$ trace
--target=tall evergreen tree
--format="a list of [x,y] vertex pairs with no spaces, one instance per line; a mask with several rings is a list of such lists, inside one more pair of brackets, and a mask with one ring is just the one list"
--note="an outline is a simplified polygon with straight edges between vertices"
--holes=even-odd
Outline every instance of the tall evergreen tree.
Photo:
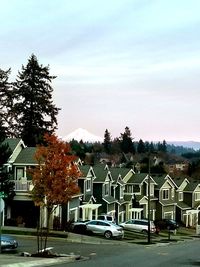
[[22,138],[26,145],[30,146],[34,146],[37,144],[43,144],[43,137],[45,133],[52,134],[57,127],[57,116],[59,109],[53,104],[52,97],[53,88],[51,86],[52,80],[57,77],[49,75],[49,66],[44,67],[43,65],[39,65],[38,61],[35,55],[33,53],[28,60],[27,66],[22,66],[22,70],[18,74],[16,81],[14,84],[14,97],[15,101],[13,109],[15,116],[15,125],[14,130],[17,134],[17,136]]
[[111,153],[111,145],[112,141],[111,140],[111,136],[110,132],[106,129],[105,131],[104,138],[104,143],[103,144],[105,152],[109,154]]
[[6,71],[0,69],[0,121],[1,135],[3,130],[4,134],[7,134],[8,136],[9,132],[9,125],[11,125],[12,117],[11,109],[13,101],[12,84],[8,81],[11,70],[9,69]]
[[121,146],[122,152],[127,153],[135,153],[135,149],[134,145],[132,141],[131,132],[128,126],[127,128],[126,126],[125,131],[122,135],[121,133]]
[[4,192],[7,197],[6,200],[9,200],[15,195],[14,190],[14,183],[10,181],[10,175],[5,165],[9,157],[11,152],[8,145],[5,141],[6,136],[5,129],[2,125],[2,123],[0,120],[0,192]]
[[164,139],[162,143],[160,142],[158,142],[158,151],[165,152],[166,154],[167,150],[167,145],[165,140]]
[[145,153],[146,152],[145,148],[145,144],[141,138],[138,143],[137,150],[138,153]]

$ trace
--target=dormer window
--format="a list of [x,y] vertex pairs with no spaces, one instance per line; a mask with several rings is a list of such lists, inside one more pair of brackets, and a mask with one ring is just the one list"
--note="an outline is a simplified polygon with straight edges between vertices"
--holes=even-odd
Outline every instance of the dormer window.
[[162,192],[162,199],[165,200],[169,200],[169,189],[163,189]]
[[91,189],[91,179],[87,179],[86,182],[86,191],[90,191]]
[[124,196],[124,188],[121,187],[120,190],[120,198],[122,199]]
[[106,196],[110,194],[110,184],[109,183],[105,183],[104,186],[104,195]]
[[179,192],[178,197],[179,195],[179,201],[183,201],[183,192]]
[[125,188],[125,192],[131,194],[133,193],[133,185],[126,185]]
[[200,199],[200,192],[195,192],[194,195],[195,201],[199,201]]
[[[154,185],[152,184],[150,184],[150,196],[154,196]],[[147,184],[146,190],[146,194],[148,197],[148,186]]]

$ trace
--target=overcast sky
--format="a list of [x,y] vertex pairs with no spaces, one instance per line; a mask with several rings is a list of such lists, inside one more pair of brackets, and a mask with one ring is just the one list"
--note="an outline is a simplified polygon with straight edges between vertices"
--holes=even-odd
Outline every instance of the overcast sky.
[[17,71],[21,70],[22,64],[26,65],[28,59],[32,53],[36,55],[40,64],[50,65],[50,74],[57,76],[52,85],[54,89],[54,102],[61,110],[58,119],[58,135],[64,136],[78,128],[83,128],[95,134],[103,137],[106,128],[110,132],[113,138],[124,132],[125,126],[129,127],[135,140],[141,139],[151,141],[191,140],[200,141],[200,14],[200,0],[194,0],[53,0],[12,0],[1,2],[0,17],[0,47],[1,69],[5,70],[11,67],[12,71],[11,80],[16,78]]

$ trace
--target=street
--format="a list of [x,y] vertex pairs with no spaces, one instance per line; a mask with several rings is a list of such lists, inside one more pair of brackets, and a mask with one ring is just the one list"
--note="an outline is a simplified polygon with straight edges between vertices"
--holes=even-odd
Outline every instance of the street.
[[[163,244],[159,246],[155,245],[143,245],[119,243],[115,245],[98,245],[90,244],[68,243],[66,240],[57,238],[51,238],[48,243],[48,246],[54,247],[56,252],[69,254],[72,253],[83,256],[88,258],[84,261],[78,261],[71,263],[67,263],[68,266],[91,267],[108,267],[112,266],[119,267],[123,266],[138,267],[142,267],[146,266],[151,267],[160,267],[195,266],[200,266],[200,239],[176,242],[169,244]],[[17,237],[20,244],[19,248],[19,252],[22,251],[34,252],[36,249],[36,237]],[[66,264],[57,264],[53,266],[63,267],[67,265]]]

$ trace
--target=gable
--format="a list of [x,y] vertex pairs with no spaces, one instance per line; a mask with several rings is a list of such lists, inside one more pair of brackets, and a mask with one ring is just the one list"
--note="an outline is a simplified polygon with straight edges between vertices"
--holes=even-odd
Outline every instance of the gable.
[[162,186],[161,188],[164,189],[162,188],[169,189],[174,188],[174,186],[171,182],[170,180],[166,180]]
[[178,189],[178,191],[183,191],[189,182],[186,178],[181,184]]
[[12,153],[9,158],[8,161],[8,163],[12,163],[14,162],[21,151],[21,150],[25,148],[25,145],[23,141],[21,140],[23,139],[15,138],[8,138],[4,140],[3,144],[7,144],[9,147]]
[[200,192],[200,184],[198,184],[194,191],[195,193]]
[[130,179],[135,173],[132,169],[123,177],[123,180],[126,184]]
[[23,149],[22,149],[17,156],[13,164],[14,165],[25,165],[23,166],[32,165],[37,165],[37,162],[34,155],[35,155],[36,149],[36,147],[27,147]]

